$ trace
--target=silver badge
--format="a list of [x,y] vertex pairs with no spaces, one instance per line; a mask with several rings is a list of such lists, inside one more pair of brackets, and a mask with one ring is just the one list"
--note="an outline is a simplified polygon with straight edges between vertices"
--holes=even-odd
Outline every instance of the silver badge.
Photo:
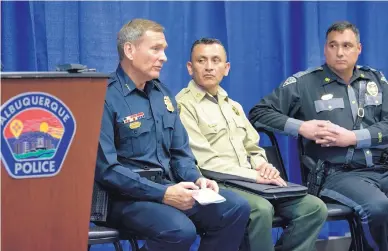
[[283,87],[284,87],[290,84],[298,82],[297,81],[295,77],[289,77],[289,79],[288,77],[284,83],[283,82]]
[[322,96],[321,99],[324,100],[329,100],[333,98],[333,94],[326,94]]
[[372,96],[377,96],[378,92],[378,88],[376,83],[374,82],[368,82],[366,87],[367,89],[368,94]]

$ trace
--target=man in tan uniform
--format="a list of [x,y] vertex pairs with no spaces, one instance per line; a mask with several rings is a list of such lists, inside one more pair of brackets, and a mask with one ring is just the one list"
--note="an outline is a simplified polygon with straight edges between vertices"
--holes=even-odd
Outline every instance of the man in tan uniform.
[[[224,76],[228,75],[230,65],[227,61],[226,52],[220,41],[216,39],[202,38],[194,43],[191,50],[191,60],[187,64],[188,71],[192,78],[187,87],[182,90],[176,97],[182,122],[188,132],[190,145],[197,160],[200,168],[218,172],[241,176],[255,181],[259,183],[286,186],[285,181],[279,176],[279,172],[268,162],[264,150],[258,146],[259,136],[246,117],[241,105],[229,98],[227,93],[219,85]],[[319,198],[309,195],[303,197],[278,201],[271,203],[267,200],[257,195],[238,189],[228,187],[248,200],[251,207],[251,222],[249,226],[249,235],[251,250],[269,251],[274,250],[271,231],[274,212],[291,222],[284,232],[282,250],[304,251],[315,250],[315,242],[321,228],[327,216],[327,209],[325,205]]]

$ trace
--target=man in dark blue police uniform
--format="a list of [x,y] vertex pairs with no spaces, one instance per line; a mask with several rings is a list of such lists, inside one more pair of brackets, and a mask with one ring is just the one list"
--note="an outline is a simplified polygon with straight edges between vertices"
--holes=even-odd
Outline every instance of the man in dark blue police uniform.
[[[162,26],[150,20],[136,19],[124,25],[118,34],[117,43],[120,60],[120,64],[109,80],[104,109],[98,152],[95,180],[109,192],[111,204],[107,222],[117,228],[131,230],[147,239],[144,250],[188,250],[196,238],[197,229],[203,233],[199,250],[224,250],[237,251],[240,244],[248,221],[250,209],[246,201],[234,193],[219,189],[216,182],[202,177],[196,166],[195,160],[189,147],[187,134],[178,116],[176,103],[173,96],[158,79],[161,68],[167,60],[164,50],[167,46]],[[212,189],[226,198],[226,202],[204,206],[194,202],[193,196],[202,188]],[[160,176],[156,173],[148,177],[149,172],[158,168],[163,171]],[[174,184],[166,178],[170,174],[180,183]]]
[[356,62],[361,51],[359,32],[356,27],[348,22],[339,22],[332,25],[327,31],[324,52],[327,63],[320,67],[295,74],[282,83],[274,92],[260,101],[250,112],[249,117],[252,124],[257,127],[263,127],[295,136],[300,135],[304,137],[306,154],[316,160],[327,160],[329,164],[329,171],[319,196],[332,199],[352,207],[359,216],[364,234],[365,245],[372,250],[388,251],[386,225],[388,218],[388,176],[387,161],[380,158],[384,148],[388,147],[388,83],[383,74],[371,68],[356,66]]

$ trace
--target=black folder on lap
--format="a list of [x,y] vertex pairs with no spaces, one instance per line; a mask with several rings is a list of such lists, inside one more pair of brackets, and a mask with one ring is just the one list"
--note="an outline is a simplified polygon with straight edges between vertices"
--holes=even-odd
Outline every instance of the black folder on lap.
[[256,194],[268,200],[273,200],[285,198],[290,198],[303,196],[307,194],[307,187],[289,182],[287,182],[287,187],[282,187],[275,185],[259,184],[249,179],[243,177],[215,172],[203,169],[201,169],[202,174],[206,177],[214,180],[227,186],[235,187],[236,188]]

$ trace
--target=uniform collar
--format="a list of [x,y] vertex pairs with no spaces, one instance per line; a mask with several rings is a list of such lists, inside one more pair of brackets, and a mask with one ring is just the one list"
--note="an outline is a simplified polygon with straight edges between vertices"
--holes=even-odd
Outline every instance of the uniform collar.
[[[334,81],[342,84],[346,84],[345,82],[330,69],[327,64],[325,64],[321,67],[323,67],[324,71],[323,71],[325,75],[323,80],[322,85],[325,85],[334,82]],[[352,78],[351,76],[350,84],[359,79],[364,79],[369,80],[370,78],[364,73],[357,68],[359,67],[355,67],[353,73]]]
[[[136,86],[134,83],[124,71],[121,66],[121,64],[119,64],[116,71],[116,74],[122,88],[122,92],[124,96],[126,96],[133,92],[135,90],[137,90]],[[155,88],[160,91],[159,81],[158,79],[154,79],[146,82],[146,85],[152,85],[144,88],[152,89]]]
[[[195,83],[194,80],[191,80],[188,85],[188,88],[193,95],[195,99],[198,103],[201,102],[204,97],[209,97],[211,100],[215,98],[211,95],[211,94],[207,92],[200,86]],[[218,100],[227,100],[228,96],[227,92],[222,88],[219,85],[218,88],[218,93],[217,91]]]

